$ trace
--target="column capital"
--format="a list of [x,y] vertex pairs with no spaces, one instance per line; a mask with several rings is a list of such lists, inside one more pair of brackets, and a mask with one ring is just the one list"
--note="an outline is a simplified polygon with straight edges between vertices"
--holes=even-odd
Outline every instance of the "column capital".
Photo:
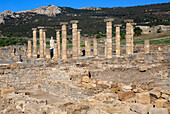
[[131,23],[135,20],[131,19],[125,19],[124,22],[127,23]]
[[32,28],[33,31],[37,31],[37,28]]
[[71,20],[70,23],[75,24],[79,23],[78,22],[78,20]]
[[59,29],[55,29],[56,32],[60,32],[62,30]]
[[104,22],[111,22],[115,20],[114,18],[108,18],[104,19]]
[[121,24],[116,24],[113,26],[117,27],[121,27],[123,25]]
[[38,29],[44,29],[44,27],[42,26],[38,26]]
[[60,22],[60,25],[67,25],[69,23],[67,22]]

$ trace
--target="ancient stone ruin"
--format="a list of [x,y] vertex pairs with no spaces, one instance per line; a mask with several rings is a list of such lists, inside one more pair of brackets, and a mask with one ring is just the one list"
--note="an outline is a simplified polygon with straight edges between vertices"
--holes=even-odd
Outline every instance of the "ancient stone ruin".
[[[72,25],[72,47],[67,47],[67,28],[68,22],[60,22],[61,28],[56,30],[56,36],[50,38],[50,48],[47,48],[46,29],[42,26],[32,29],[33,35],[33,39],[29,40],[27,45],[21,45],[0,47],[0,90],[1,94],[0,101],[0,114],[17,114],[21,113],[36,114],[149,114],[170,114],[170,63],[170,46],[162,44],[160,45],[151,45],[149,40],[145,40],[143,45],[134,45],[134,41],[133,37],[134,33],[134,24],[132,19],[125,19],[126,27],[126,45],[120,45],[120,32],[121,24],[111,25],[114,20],[109,18],[104,20],[106,23],[106,37],[104,42],[94,38],[88,38],[82,41],[81,37],[81,32],[84,29],[79,29],[77,20],[69,21]],[[113,44],[112,27],[116,27],[116,33],[115,44]],[[85,47],[80,46],[83,41]]]

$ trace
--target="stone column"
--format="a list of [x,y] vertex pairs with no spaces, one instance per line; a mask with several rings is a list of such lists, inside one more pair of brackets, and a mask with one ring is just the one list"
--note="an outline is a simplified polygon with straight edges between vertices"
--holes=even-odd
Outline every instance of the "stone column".
[[144,50],[147,55],[150,51],[149,49],[150,45],[149,47],[150,44],[150,41],[148,40],[144,40]]
[[43,30],[43,34],[44,46],[44,56],[46,56],[46,30]]
[[106,58],[112,58],[112,21],[114,21],[114,19],[110,18],[108,19],[104,19],[104,20],[106,23],[106,36],[107,36],[106,40],[107,44],[106,42],[107,45],[106,50]]
[[77,25],[78,21],[77,20],[73,20],[69,23],[72,23],[72,47],[73,45],[72,49],[72,53],[73,53],[72,57],[75,59],[79,58],[78,57],[78,41],[77,43],[78,39],[77,30]]
[[120,30],[121,24],[117,24],[115,25],[116,29],[116,57],[120,57]]
[[67,59],[67,26],[65,26],[69,23],[65,22],[61,22],[60,24],[62,25],[62,59]]
[[97,44],[97,40],[98,39],[94,38],[93,43],[93,50],[95,58],[97,56],[98,56]]
[[48,59],[52,58],[50,56],[50,49],[48,47],[47,49],[46,52],[47,50],[46,57]]
[[12,47],[11,52],[11,56],[14,57],[15,55],[14,51],[14,47]]
[[86,40],[85,43],[85,56],[87,57],[91,57],[91,40]]
[[40,58],[44,58],[44,45],[43,32],[44,27],[38,27],[39,29],[39,38],[40,46],[39,50],[40,48],[39,52],[40,54]]
[[55,43],[54,44],[54,54],[53,58],[56,59],[58,58],[58,50],[57,45],[59,44]]
[[37,58],[38,53],[37,40],[37,28],[32,28],[33,32],[33,57],[36,58]]
[[78,29],[78,56],[81,56],[81,33],[80,35],[81,29]]
[[104,46],[106,47],[104,48],[105,50],[104,49],[105,58],[107,58],[107,43],[105,38],[104,44],[105,42]]
[[125,20],[126,24],[126,53],[129,54],[133,54],[133,25],[132,24],[133,20],[131,19],[127,19]]
[[60,30],[58,28],[56,31],[56,37],[58,50],[58,56],[60,59],[61,54],[60,49]]
[[31,47],[32,43],[31,45],[31,39],[30,41],[29,39],[28,44],[27,57],[30,58],[32,57],[32,45]]

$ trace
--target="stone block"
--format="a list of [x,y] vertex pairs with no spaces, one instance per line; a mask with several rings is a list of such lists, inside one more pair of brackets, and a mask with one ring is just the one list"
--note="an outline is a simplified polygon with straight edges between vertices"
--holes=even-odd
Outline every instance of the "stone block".
[[136,96],[136,102],[139,103],[145,104],[150,103],[150,93],[148,92],[144,92],[142,93],[137,93]]
[[170,97],[168,95],[164,94],[163,93],[161,97],[165,99],[168,99]]
[[122,88],[121,87],[117,87],[115,88],[111,88],[111,92],[115,94],[115,93],[122,92]]
[[155,101],[155,107],[158,108],[163,108],[164,104],[168,101],[163,99],[159,99]]
[[161,94],[161,92],[160,91],[152,90],[150,91],[149,91],[151,96],[158,98],[160,98]]
[[149,110],[149,114],[168,114],[168,109],[166,108],[150,108]]
[[87,76],[83,76],[81,79],[82,82],[86,82],[87,83],[91,82],[91,79]]
[[130,98],[134,96],[134,95],[133,91],[129,91],[127,92],[118,92],[118,99],[121,100],[125,100]]
[[123,86],[122,89],[124,92],[131,91],[132,89],[132,87],[128,86]]
[[130,105],[130,109],[135,112],[142,114],[147,114],[147,106],[144,105],[139,103],[131,103]]
[[10,93],[15,91],[16,90],[12,88],[10,89],[5,89],[1,90],[1,95],[3,98],[5,94]]
[[170,90],[162,90],[161,92],[164,94],[170,95]]

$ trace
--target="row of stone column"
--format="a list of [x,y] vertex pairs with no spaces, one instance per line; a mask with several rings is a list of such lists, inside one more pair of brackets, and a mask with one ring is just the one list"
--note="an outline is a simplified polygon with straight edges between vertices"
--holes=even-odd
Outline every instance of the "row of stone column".
[[[67,59],[67,22],[62,22],[59,24],[63,26],[61,27],[62,35],[62,56],[61,58],[60,45],[60,31],[58,28],[56,31],[56,37],[57,43],[54,44],[54,58],[58,58]],[[80,35],[81,29],[77,29],[77,25],[78,21],[77,20],[73,20],[71,21],[72,27],[72,46],[73,44],[72,51],[72,56],[75,60],[76,59],[81,55]],[[114,21],[114,19],[110,18],[111,19],[107,19],[103,20],[106,22],[106,38],[107,36],[105,43],[105,58],[112,58],[112,21]],[[129,19],[127,19],[126,21],[125,19],[126,25],[126,53],[129,54],[133,54],[133,20]],[[45,31],[43,27],[38,27],[39,29],[39,33],[40,41],[39,39],[40,44],[39,55],[40,53],[40,58],[44,58],[46,55],[46,35]],[[121,24],[117,24],[113,26],[117,27],[116,28],[116,57],[120,57],[120,30]],[[34,52],[33,56],[36,58],[38,53],[37,40],[36,35],[37,29],[35,28],[33,28],[33,52]],[[91,44],[90,40],[86,40],[85,43],[85,52],[86,57],[90,57],[91,55]],[[93,45],[94,55],[95,56],[99,55],[98,54],[97,49],[97,39],[94,39]],[[29,41],[28,44],[28,55],[29,59],[32,55],[31,46],[31,41]],[[149,46],[147,45],[145,48],[146,52],[149,53]],[[144,42],[148,45],[148,41]]]
[[[112,21],[114,21],[114,19],[110,18],[111,19],[107,19],[103,20],[106,22],[106,34],[105,49],[105,58],[112,58]],[[114,25],[116,28],[116,57],[119,57],[120,55],[120,30],[121,24],[118,24]]]
[[[44,58],[45,57],[47,53],[46,52],[46,29],[45,31],[44,27],[38,27],[39,31],[39,45],[40,43],[39,52],[40,58]],[[33,32],[33,57],[36,58],[37,58],[38,54],[37,38],[37,28],[32,28]],[[32,56],[32,47],[31,40],[29,40],[28,43],[28,58],[31,58]]]

